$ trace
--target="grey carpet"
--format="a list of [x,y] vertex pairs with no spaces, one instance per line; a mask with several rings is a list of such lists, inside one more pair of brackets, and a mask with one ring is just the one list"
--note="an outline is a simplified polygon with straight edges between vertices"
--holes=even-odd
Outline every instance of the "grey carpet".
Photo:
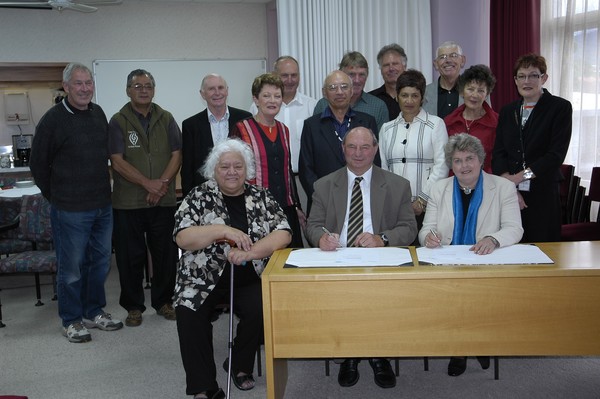
[[[0,395],[25,395],[32,399],[58,398],[63,399],[132,398],[185,398],[185,379],[180,357],[175,323],[158,316],[152,308],[144,312],[144,323],[139,327],[110,332],[92,330],[93,341],[85,344],[70,344],[61,334],[56,302],[50,300],[52,289],[48,278],[43,279],[42,293],[45,306],[35,307],[35,290],[32,276],[0,276],[0,292],[5,328],[0,329]],[[325,377],[324,361],[318,360],[290,360],[286,399],[307,398],[482,398],[600,398],[600,357],[560,357],[528,358],[502,358],[500,362],[500,380],[494,380],[493,367],[482,371],[475,359],[470,359],[466,373],[459,377],[446,376],[447,358],[430,358],[430,371],[424,372],[422,358],[401,359],[397,387],[385,391],[374,384],[372,371],[365,360],[358,365],[361,377],[355,387],[341,388],[337,383],[338,365],[331,363],[331,376]],[[225,389],[226,377],[220,366],[227,355],[228,316],[224,315],[215,324],[215,356],[220,384]],[[126,313],[118,304],[119,286],[117,269],[113,267],[106,285],[108,306],[105,310],[124,320]],[[252,391],[242,392],[232,387],[232,398],[266,398],[265,377],[256,377],[257,385]]]

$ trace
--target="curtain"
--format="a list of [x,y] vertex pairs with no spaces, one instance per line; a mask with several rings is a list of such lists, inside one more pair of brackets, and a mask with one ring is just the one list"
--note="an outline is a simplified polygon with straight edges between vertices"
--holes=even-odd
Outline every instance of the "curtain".
[[396,42],[404,48],[408,59],[408,67],[420,70],[430,82],[432,78],[431,12],[430,0],[277,0],[279,51],[280,55],[291,55],[299,61],[301,78],[299,91],[318,99],[322,97],[321,90],[326,75],[337,68],[342,57],[347,51],[358,51],[363,54],[369,63],[369,76],[364,91],[369,91],[383,84],[376,57],[381,47]]
[[569,151],[565,162],[575,166],[575,174],[581,177],[584,186],[589,186],[592,166],[600,166],[600,55],[599,44],[600,19],[599,0],[542,0],[541,21],[541,39],[542,53],[547,60],[549,78],[545,86],[551,93],[569,100],[573,106],[573,128]]
[[513,68],[516,61],[520,56],[531,52],[540,53],[540,0],[491,0],[490,17],[490,67],[498,81],[491,97],[494,108],[497,112],[505,105],[517,99],[518,95],[513,77]]

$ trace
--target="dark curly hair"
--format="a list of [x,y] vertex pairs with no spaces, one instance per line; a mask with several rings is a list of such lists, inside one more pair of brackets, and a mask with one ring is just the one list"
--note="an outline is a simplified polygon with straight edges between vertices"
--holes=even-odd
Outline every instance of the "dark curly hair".
[[465,70],[461,75],[459,79],[458,85],[459,93],[463,93],[464,86],[471,82],[482,83],[486,84],[488,96],[492,92],[494,88],[496,83],[496,79],[488,66],[481,64],[477,64],[479,65],[474,65]]

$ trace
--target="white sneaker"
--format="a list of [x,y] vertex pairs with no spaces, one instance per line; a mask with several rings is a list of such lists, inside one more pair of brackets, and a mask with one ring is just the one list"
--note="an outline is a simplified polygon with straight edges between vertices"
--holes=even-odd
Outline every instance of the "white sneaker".
[[109,331],[117,330],[122,328],[123,324],[120,320],[112,319],[112,316],[108,313],[101,313],[94,318],[94,320],[84,320],[85,324],[88,328],[98,328],[102,330]]
[[63,328],[63,335],[67,338],[69,342],[76,343],[82,343],[91,341],[91,336],[89,332],[84,325],[80,322],[75,322],[66,327]]

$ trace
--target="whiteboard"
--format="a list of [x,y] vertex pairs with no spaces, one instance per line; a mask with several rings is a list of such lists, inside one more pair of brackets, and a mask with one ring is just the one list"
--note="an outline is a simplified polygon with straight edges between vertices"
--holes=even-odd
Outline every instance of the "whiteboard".
[[252,103],[251,88],[252,83],[255,77],[266,72],[266,60],[262,59],[248,60],[194,60],[183,59],[179,60],[94,60],[93,65],[93,71],[95,83],[95,102],[101,106],[109,119],[127,103],[129,99],[126,94],[126,82],[128,74],[135,69],[144,69],[152,74],[156,82],[154,102],[166,110],[172,113],[179,126],[186,119],[205,109],[206,103],[199,94],[200,86],[203,77],[211,73],[216,73],[224,77],[229,87],[228,105],[247,110]]

